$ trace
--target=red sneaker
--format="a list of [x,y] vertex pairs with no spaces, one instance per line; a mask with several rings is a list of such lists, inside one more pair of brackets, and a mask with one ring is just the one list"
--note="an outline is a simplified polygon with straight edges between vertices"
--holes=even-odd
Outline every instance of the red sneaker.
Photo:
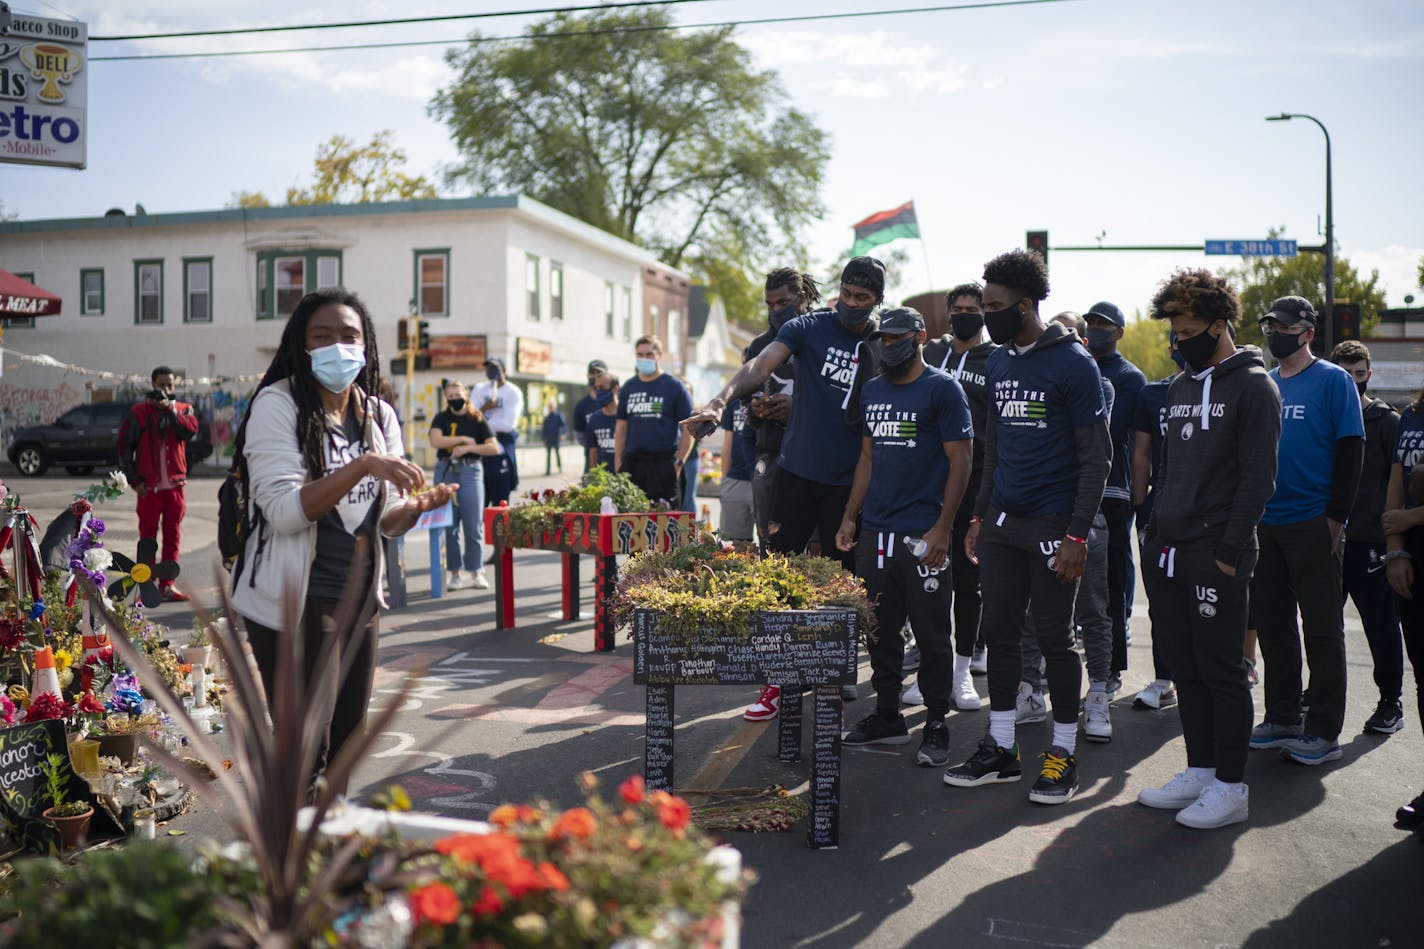
[[190,597],[173,586],[169,586],[161,591],[164,602],[186,602],[190,601]]
[[747,708],[744,713],[744,719],[755,722],[768,720],[778,715],[781,688],[776,685],[767,685],[763,689],[758,700]]

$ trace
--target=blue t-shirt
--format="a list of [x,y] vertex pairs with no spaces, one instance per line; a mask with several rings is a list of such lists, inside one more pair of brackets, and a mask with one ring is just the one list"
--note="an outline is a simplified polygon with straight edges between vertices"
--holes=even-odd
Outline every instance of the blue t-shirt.
[[1013,346],[1002,346],[990,358],[987,372],[990,395],[990,417],[996,429],[995,439],[997,459],[991,501],[996,509],[1017,516],[1034,518],[1073,512],[1079,474],[1075,430],[1104,424],[1108,416],[1101,376],[1091,355],[1070,337],[1057,337],[1045,348],[1042,340],[1025,354],[1016,353]]
[[866,382],[862,392],[862,436],[872,439],[872,476],[862,515],[863,529],[901,533],[918,533],[929,529],[941,516],[949,463],[942,444],[974,438],[974,427],[964,388],[945,373],[930,366],[915,381],[897,385],[882,375]]
[[756,430],[748,424],[748,406],[741,400],[735,399],[728,403],[723,413],[720,428],[733,433],[731,458],[726,477],[737,480],[750,481],[755,462]]
[[1166,431],[1167,418],[1166,414],[1167,392],[1174,375],[1147,384],[1138,393],[1132,428],[1137,433],[1146,433],[1150,435],[1152,449],[1151,475],[1150,487],[1155,489],[1158,485],[1162,468],[1162,446]]
[[1280,392],[1282,403],[1282,431],[1278,449],[1278,467],[1275,493],[1267,504],[1261,522],[1268,525],[1293,524],[1323,516],[1330,498],[1336,443],[1343,438],[1364,436],[1363,417],[1357,389],[1351,375],[1337,365],[1317,358],[1302,371],[1288,378],[1282,378],[1279,366],[1268,373]]
[[827,485],[846,486],[852,482],[861,444],[857,432],[845,423],[843,406],[854,376],[858,345],[863,339],[843,328],[835,311],[821,310],[790,320],[780,328],[776,341],[788,347],[794,357],[794,397],[779,461],[780,467],[802,478]]
[[605,464],[610,472],[614,471],[616,415],[609,415],[600,410],[586,416],[583,442],[585,449],[597,447],[598,453],[595,464]]
[[[1405,505],[1406,509],[1418,506],[1412,499],[1409,489],[1409,484],[1412,468],[1424,460],[1424,412],[1414,405],[1409,405],[1401,416],[1393,462],[1402,465]],[[1424,569],[1424,565],[1415,563],[1415,571]]]
[[1113,451],[1112,463],[1104,494],[1106,498],[1131,499],[1131,461],[1133,442],[1133,423],[1138,392],[1146,385],[1146,378],[1139,369],[1119,353],[1113,353],[1096,360],[1100,373],[1113,386],[1114,400],[1110,410],[1110,435]]
[[675,452],[679,443],[679,422],[692,414],[691,398],[686,388],[678,379],[663,372],[651,381],[645,381],[636,376],[622,385],[619,395],[618,420],[626,421],[625,453],[632,454],[642,452]]

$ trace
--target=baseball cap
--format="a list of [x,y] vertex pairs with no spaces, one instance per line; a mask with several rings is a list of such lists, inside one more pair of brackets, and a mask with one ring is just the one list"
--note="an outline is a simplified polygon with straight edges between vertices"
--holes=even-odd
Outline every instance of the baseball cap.
[[1279,298],[1273,301],[1268,311],[1261,319],[1275,319],[1287,327],[1303,321],[1314,327],[1318,324],[1317,314],[1312,304],[1303,297],[1292,295]]
[[505,362],[502,357],[496,356],[489,356],[486,360],[486,364],[493,364],[498,366],[503,371],[507,371]]
[[1119,307],[1109,301],[1102,301],[1094,304],[1083,315],[1085,319],[1090,316],[1096,316],[1108,320],[1121,329],[1126,327],[1125,317]]
[[596,359],[589,362],[586,372],[590,374],[608,372],[608,365],[602,360]]
[[925,329],[923,317],[916,309],[907,307],[899,307],[880,313],[878,328],[868,335],[867,339],[872,340],[887,335],[897,335],[921,331]]

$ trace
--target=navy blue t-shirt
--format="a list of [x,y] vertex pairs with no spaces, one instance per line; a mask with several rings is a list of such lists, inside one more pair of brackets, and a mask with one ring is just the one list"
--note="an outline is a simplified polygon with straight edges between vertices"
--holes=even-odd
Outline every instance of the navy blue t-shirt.
[[1275,493],[1267,504],[1260,522],[1269,525],[1293,524],[1323,516],[1330,499],[1336,442],[1344,437],[1364,437],[1362,409],[1353,377],[1338,365],[1317,358],[1303,370],[1288,378],[1281,378],[1279,365],[1268,373],[1280,392],[1282,403],[1282,431],[1278,449],[1278,467]]
[[585,417],[584,448],[597,447],[598,453],[595,464],[605,464],[610,472],[614,470],[616,414],[610,415],[600,410]]
[[[1418,506],[1412,499],[1409,489],[1411,471],[1414,466],[1424,461],[1424,411],[1414,405],[1409,405],[1401,416],[1393,462],[1402,465],[1405,502],[1406,509]],[[1416,571],[1423,570],[1424,566],[1416,562],[1414,566]]]
[[620,390],[617,418],[627,422],[624,453],[631,454],[642,452],[675,452],[679,443],[679,422],[692,414],[691,398],[686,388],[678,379],[663,372],[651,381],[645,381],[636,376],[623,384]]
[[732,446],[732,455],[726,477],[737,480],[750,481],[755,463],[756,430],[748,424],[748,406],[741,400],[735,399],[728,403],[723,413],[720,428],[733,433]]
[[927,531],[941,516],[949,463],[942,444],[974,438],[974,426],[964,388],[946,374],[930,366],[915,381],[897,385],[882,375],[868,381],[862,391],[862,436],[872,439],[872,476],[862,515],[862,524],[865,530],[910,533]]
[[1110,411],[1110,436],[1113,452],[1111,468],[1103,495],[1108,498],[1131,499],[1131,460],[1134,437],[1133,426],[1137,396],[1146,383],[1145,375],[1119,353],[1113,353],[1096,360],[1100,373],[1113,386],[1114,401]]
[[1047,348],[1040,343],[1021,355],[1011,346],[1000,347],[990,358],[987,371],[992,425],[996,425],[996,464],[991,501],[995,508],[1013,515],[1033,518],[1073,512],[1079,472],[1074,430],[1103,424],[1108,416],[1100,374],[1092,357],[1074,340],[1057,337]]
[[1149,383],[1138,392],[1132,427],[1136,433],[1145,433],[1150,436],[1152,448],[1151,477],[1150,486],[1153,490],[1158,486],[1162,467],[1162,446],[1166,431],[1166,409],[1168,389],[1175,376],[1169,377]]
[[836,311],[820,310],[790,320],[780,328],[776,341],[788,347],[794,357],[795,378],[791,414],[782,444],[780,467],[804,479],[827,485],[846,486],[852,482],[861,444],[857,432],[844,423],[843,404],[853,381],[858,345],[863,339],[843,328]]

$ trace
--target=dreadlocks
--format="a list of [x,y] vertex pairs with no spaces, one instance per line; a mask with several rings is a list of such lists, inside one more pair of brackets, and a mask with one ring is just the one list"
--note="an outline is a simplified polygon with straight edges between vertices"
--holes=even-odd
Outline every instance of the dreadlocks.
[[[285,326],[277,352],[253,395],[253,399],[263,389],[282,380],[288,380],[292,396],[297,408],[298,438],[309,476],[316,479],[326,474],[325,452],[328,424],[305,343],[307,325],[313,314],[326,305],[347,306],[356,312],[361,319],[365,365],[354,384],[361,392],[357,408],[363,418],[363,437],[369,441],[373,393],[381,392],[382,380],[374,326],[364,303],[354,294],[337,288],[309,293],[301,299]],[[247,424],[250,419],[252,400],[234,441],[234,462],[243,456]]]
[[810,275],[790,267],[784,267],[773,271],[766,276],[765,290],[770,291],[779,287],[789,288],[798,298],[800,312],[807,312],[813,304],[820,302],[821,295],[815,280]]

